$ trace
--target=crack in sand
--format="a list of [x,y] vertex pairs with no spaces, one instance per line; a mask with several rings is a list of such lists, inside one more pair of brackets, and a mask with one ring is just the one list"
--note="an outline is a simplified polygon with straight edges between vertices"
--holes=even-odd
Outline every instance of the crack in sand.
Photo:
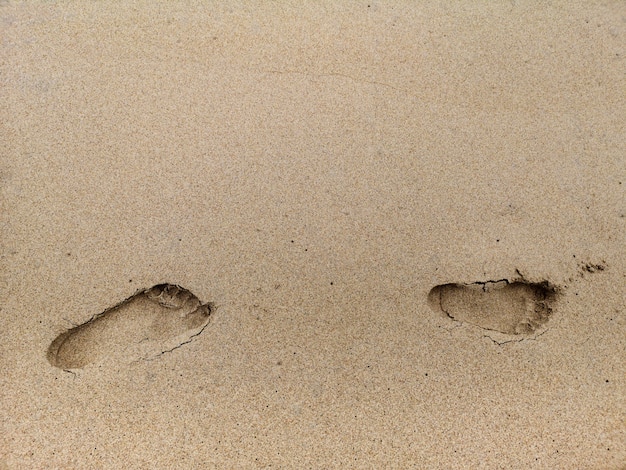
[[356,78],[350,75],[338,72],[317,73],[297,70],[265,70],[262,72],[268,73],[286,75],[292,74],[295,75],[302,75],[308,77],[322,78],[327,77],[341,77],[362,85],[371,85],[380,86],[394,90],[412,96],[408,91],[384,82],[373,81]]
[[545,330],[538,334],[531,337],[524,337],[517,339],[510,339],[502,341],[499,341],[490,336],[491,335],[486,334],[481,337],[487,338],[499,346],[501,346],[510,343],[519,343],[527,341],[535,341],[541,336],[548,332],[551,328],[546,328]]
[[189,339],[178,344],[170,349],[165,350],[154,356],[150,358],[142,358],[134,362],[144,361],[149,362],[157,359],[164,355],[180,348],[185,345],[190,343],[194,341],[198,336],[202,334],[208,325],[207,322],[197,333],[190,336]]

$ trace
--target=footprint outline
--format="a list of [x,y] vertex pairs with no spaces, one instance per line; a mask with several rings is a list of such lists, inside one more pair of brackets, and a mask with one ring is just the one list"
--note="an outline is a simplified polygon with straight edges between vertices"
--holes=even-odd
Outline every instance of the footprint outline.
[[454,321],[468,323],[486,330],[494,331],[513,336],[528,336],[536,333],[544,327],[553,315],[556,302],[561,290],[548,281],[530,282],[522,277],[514,280],[504,279],[466,283],[449,283],[437,285],[431,289],[428,295],[428,302],[433,310],[444,315]]
[[80,369],[103,358],[140,359],[155,357],[184,345],[203,332],[208,324],[215,307],[211,302],[203,303],[187,289],[175,284],[163,283],[146,289],[142,289],[126,299],[96,315],[85,322],[60,333],[49,345],[46,356],[51,365],[65,370]]

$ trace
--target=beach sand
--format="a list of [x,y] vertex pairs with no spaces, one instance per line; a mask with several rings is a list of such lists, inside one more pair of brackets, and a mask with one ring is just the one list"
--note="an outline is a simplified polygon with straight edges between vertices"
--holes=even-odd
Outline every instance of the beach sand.
[[9,2],[0,6],[2,36],[0,69],[1,211],[0,347],[1,387],[0,469],[87,468],[425,468],[626,469],[625,185],[626,181],[626,5],[622,2],[459,2],[416,4],[407,2],[237,3],[147,2]]

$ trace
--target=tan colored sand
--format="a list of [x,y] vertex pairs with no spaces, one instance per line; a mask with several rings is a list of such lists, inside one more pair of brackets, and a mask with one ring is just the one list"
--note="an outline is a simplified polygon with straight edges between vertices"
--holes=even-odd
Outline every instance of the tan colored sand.
[[[147,2],[4,3],[0,8],[0,113],[2,212],[0,468],[431,468],[616,469],[626,464],[626,330],[625,305],[626,5],[622,2],[496,2],[417,5],[407,2],[262,3],[255,5]],[[48,363],[46,352],[56,336],[144,289],[163,283],[178,284],[216,307],[208,327],[192,341],[150,362],[101,361],[67,372]],[[541,335],[517,337],[452,319],[429,308],[428,294],[435,285],[514,279],[521,275],[531,282],[549,282],[564,290]]]

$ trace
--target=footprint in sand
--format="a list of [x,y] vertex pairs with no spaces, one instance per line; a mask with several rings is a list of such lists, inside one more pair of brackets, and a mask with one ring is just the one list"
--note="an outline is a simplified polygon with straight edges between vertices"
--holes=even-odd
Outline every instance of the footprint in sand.
[[445,284],[434,287],[429,294],[429,302],[432,308],[436,311],[442,312],[450,318],[454,320],[473,324],[482,328],[512,335],[532,334],[539,328],[546,323],[551,316],[554,302],[557,296],[557,289],[548,282],[536,283],[531,283],[524,281],[514,281],[502,280],[491,282],[481,282],[469,284]]
[[48,348],[47,358],[52,365],[64,369],[77,369],[101,359],[121,357],[122,360],[133,360],[149,358],[180,347],[202,332],[208,323],[211,312],[211,304],[202,304],[198,298],[189,291],[179,286],[170,284],[161,284],[140,292],[96,316],[90,320],[59,335]]

